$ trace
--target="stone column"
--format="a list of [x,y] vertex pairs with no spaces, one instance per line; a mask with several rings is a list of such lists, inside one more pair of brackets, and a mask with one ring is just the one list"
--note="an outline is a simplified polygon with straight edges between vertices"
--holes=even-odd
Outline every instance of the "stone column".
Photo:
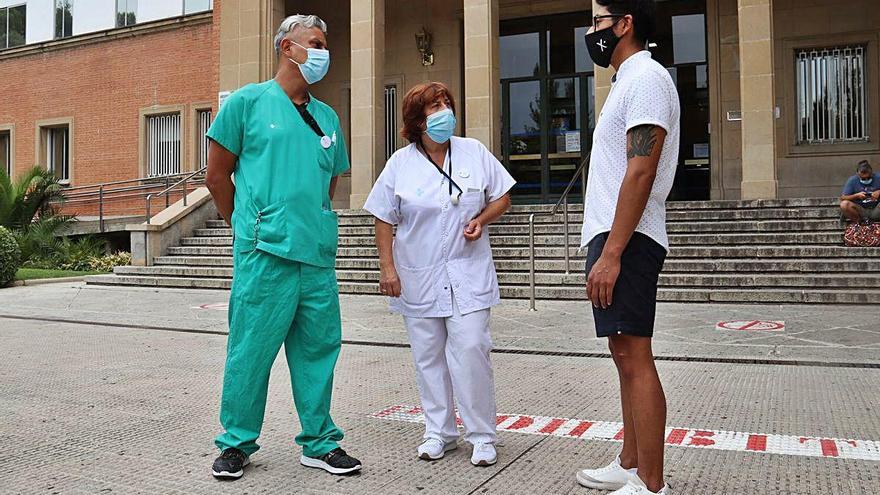
[[742,128],[742,199],[771,199],[777,197],[777,186],[775,136],[775,110],[776,106],[774,72],[773,33],[773,9],[772,0],[738,0],[738,10]]
[[501,152],[500,90],[499,37],[499,15],[498,0],[463,0],[464,14],[464,39],[465,101],[466,123],[465,132],[467,136],[481,141],[495,154],[500,156]]
[[[611,89],[611,80],[614,74],[614,70],[612,66],[607,69],[594,65],[594,85],[595,83],[594,105],[596,120],[598,121],[599,116]],[[597,7],[596,1],[593,0],[591,15],[588,23],[592,24],[592,16]],[[583,42],[583,40],[575,40],[575,42]]]
[[273,38],[277,27],[276,23],[278,12],[283,12],[283,0],[260,0],[256,1],[234,0],[223,0],[220,18],[219,91],[235,90],[249,83],[261,82],[274,76],[276,59],[274,52]]
[[384,164],[384,147],[380,143],[384,143],[384,70],[385,4],[384,0],[359,0],[351,2],[351,141],[350,145],[352,159],[350,208],[362,208],[374,182]]

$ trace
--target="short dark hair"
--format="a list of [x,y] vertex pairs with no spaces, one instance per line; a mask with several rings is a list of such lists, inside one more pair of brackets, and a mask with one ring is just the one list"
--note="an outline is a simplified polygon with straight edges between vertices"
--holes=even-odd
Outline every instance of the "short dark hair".
[[449,88],[441,82],[429,82],[416,85],[405,95],[403,102],[403,119],[404,123],[401,132],[402,137],[413,143],[419,142],[423,133],[421,126],[426,122],[425,108],[439,99],[445,100],[450,109],[455,113],[455,101]]
[[858,164],[857,169],[857,173],[869,172],[873,171],[872,167],[868,161],[869,160],[863,160]]
[[654,36],[656,27],[656,9],[654,0],[596,0],[597,4],[607,8],[609,13],[617,15],[629,15],[633,16],[634,32],[636,39],[645,44]]

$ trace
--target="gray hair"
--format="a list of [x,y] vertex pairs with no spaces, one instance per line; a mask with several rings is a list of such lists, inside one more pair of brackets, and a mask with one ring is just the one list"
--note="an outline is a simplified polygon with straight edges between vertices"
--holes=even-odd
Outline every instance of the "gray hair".
[[297,14],[288,17],[283,20],[278,30],[274,39],[274,43],[276,54],[280,54],[282,40],[297,27],[310,28],[318,27],[323,33],[327,34],[327,25],[322,19],[315,15],[303,15]]

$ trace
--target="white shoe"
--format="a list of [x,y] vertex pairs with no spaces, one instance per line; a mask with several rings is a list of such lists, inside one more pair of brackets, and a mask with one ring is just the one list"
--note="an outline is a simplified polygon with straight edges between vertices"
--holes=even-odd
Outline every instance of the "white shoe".
[[671,495],[672,493],[668,485],[664,485],[659,492],[653,492],[649,490],[641,479],[637,476],[633,476],[625,486],[620,489],[613,492],[609,495]]
[[604,467],[597,469],[585,469],[578,472],[576,476],[578,483],[587,488],[603,490],[618,490],[626,486],[632,477],[636,477],[637,468],[626,469],[621,466],[619,455],[612,463]]
[[495,447],[493,444],[485,443],[475,443],[473,449],[473,453],[471,459],[471,463],[475,466],[489,466],[495,464],[497,460],[497,455]]
[[425,460],[437,460],[443,458],[446,452],[457,449],[457,442],[449,442],[447,443],[435,438],[429,438],[418,447],[418,458]]

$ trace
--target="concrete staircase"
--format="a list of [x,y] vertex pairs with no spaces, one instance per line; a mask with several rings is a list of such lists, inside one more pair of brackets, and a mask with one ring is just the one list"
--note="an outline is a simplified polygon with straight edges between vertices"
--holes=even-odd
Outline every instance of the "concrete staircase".
[[[861,304],[880,303],[880,248],[847,248],[842,245],[842,228],[835,199],[797,199],[791,200],[669,203],[668,226],[672,248],[661,277],[659,298],[664,301],[763,303],[822,303]],[[89,277],[88,284],[229,289],[232,275],[231,233],[222,221],[212,221],[155,261],[155,267],[118,267],[114,274]],[[539,217],[536,225],[537,297],[543,299],[584,299],[583,254],[577,252],[580,236],[581,214],[570,215],[571,274],[565,274],[562,217]],[[340,235],[337,271],[341,293],[376,294],[379,274],[371,216],[362,210],[340,212]],[[516,206],[498,223],[490,227],[494,254],[503,298],[529,298],[528,213],[537,210],[549,210],[549,206]],[[580,206],[572,206],[572,211],[580,211]]]

